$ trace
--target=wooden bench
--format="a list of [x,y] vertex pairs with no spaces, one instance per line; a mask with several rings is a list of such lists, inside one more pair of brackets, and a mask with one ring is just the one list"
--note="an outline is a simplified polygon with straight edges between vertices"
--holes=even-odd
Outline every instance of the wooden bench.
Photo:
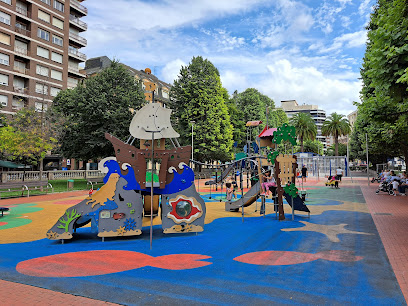
[[31,196],[30,195],[30,191],[34,190],[38,190],[42,188],[46,190],[47,194],[50,189],[53,194],[53,189],[52,185],[47,181],[49,180],[43,180],[41,181],[30,181],[16,182],[12,182],[0,183],[0,199],[1,197],[1,193],[8,192],[21,191],[21,196],[24,196],[25,191],[27,191],[27,197]]
[[103,184],[103,181],[104,177],[97,177],[93,178],[88,178],[87,185],[91,185],[91,189],[94,189],[94,185],[97,186],[99,184]]

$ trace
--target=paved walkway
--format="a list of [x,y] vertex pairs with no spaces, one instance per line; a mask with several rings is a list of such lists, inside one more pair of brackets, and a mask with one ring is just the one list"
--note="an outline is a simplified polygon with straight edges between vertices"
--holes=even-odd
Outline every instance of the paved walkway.
[[[368,187],[367,178],[354,179],[353,183],[347,178],[342,184],[359,184],[361,187],[367,204],[383,243],[385,249],[406,301],[408,301],[408,238],[407,234],[408,230],[408,197],[398,196],[389,196],[384,193],[377,195],[375,192],[378,184],[372,184]],[[88,305],[116,305],[114,304],[62,293],[26,285],[0,280],[0,289],[2,293],[2,305],[26,305],[28,301],[32,305],[60,305],[58,304],[73,305],[79,304]],[[315,180],[312,178],[308,180],[307,185],[313,185]],[[77,196],[85,192],[74,192],[71,196]]]

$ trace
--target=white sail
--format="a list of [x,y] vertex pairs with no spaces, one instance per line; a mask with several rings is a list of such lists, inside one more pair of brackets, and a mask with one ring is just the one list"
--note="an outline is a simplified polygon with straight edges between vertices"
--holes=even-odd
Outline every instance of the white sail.
[[171,109],[164,108],[158,103],[151,103],[146,105],[136,112],[131,122],[129,129],[131,135],[136,138],[141,139],[148,140],[152,139],[152,132],[154,132],[154,139],[169,138],[176,138],[180,136],[173,128],[170,121]]

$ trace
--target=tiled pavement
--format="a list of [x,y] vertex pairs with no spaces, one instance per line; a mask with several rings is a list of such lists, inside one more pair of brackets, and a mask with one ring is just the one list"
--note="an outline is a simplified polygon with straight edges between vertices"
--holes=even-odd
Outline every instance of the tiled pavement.
[[[378,184],[371,184],[368,187],[367,178],[354,179],[353,182],[346,178],[343,184],[358,184],[360,185],[369,209],[381,238],[391,264],[405,298],[408,302],[408,201],[408,197],[400,196],[389,196],[384,193],[377,195],[375,192]],[[28,301],[32,305],[75,305],[79,304],[84,305],[115,305],[115,304],[62,293],[26,285],[0,280],[1,302],[2,305],[26,305]],[[311,186],[317,181],[312,178],[306,183]],[[76,196],[85,192],[72,193]]]

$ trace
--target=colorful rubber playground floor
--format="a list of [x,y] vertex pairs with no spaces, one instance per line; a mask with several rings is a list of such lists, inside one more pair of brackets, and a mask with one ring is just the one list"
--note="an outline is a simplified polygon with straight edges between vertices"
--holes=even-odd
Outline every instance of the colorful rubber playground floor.
[[225,305],[248,304],[269,304],[382,305],[404,305],[406,304],[359,185],[343,183],[340,190],[324,186],[324,182],[307,184],[307,204],[311,212],[310,218],[306,213],[296,212],[293,221],[289,205],[285,205],[286,220],[279,222],[274,213],[272,201],[268,199],[266,205],[266,216],[259,215],[260,201],[245,208],[243,218],[241,212],[225,212],[223,200],[225,190],[210,190],[201,183],[199,190],[207,205],[206,225],[203,233],[171,234],[166,235],[161,232],[160,217],[154,219],[153,246],[150,250],[149,217],[145,221],[142,235],[128,238],[101,239],[92,234],[89,227],[79,229],[75,238],[62,243],[45,239],[46,232],[66,210],[86,197],[87,193],[69,193],[24,199],[0,201],[0,206],[10,207],[10,213],[0,218],[0,279],[109,302],[123,304],[210,304]]

